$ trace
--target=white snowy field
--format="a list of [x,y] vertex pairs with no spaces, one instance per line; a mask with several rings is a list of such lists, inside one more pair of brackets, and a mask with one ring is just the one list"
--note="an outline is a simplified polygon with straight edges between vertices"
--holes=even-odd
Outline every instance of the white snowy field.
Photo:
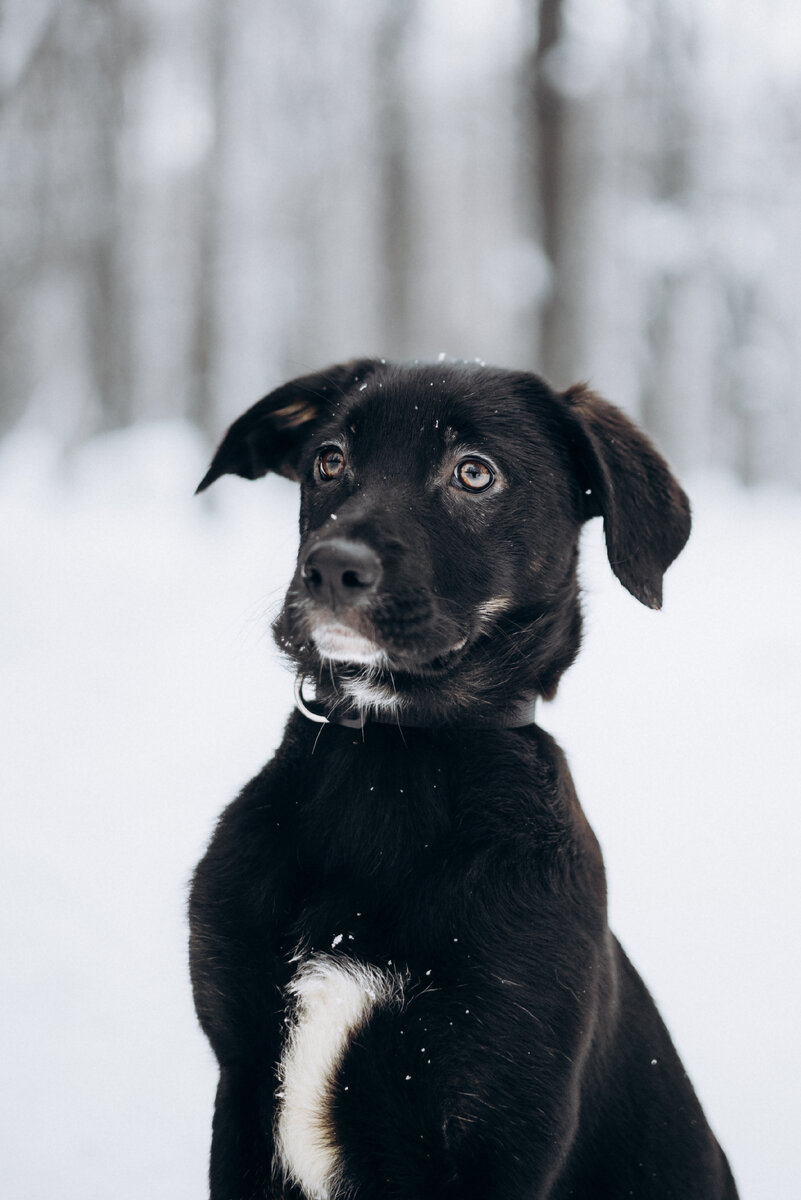
[[[290,572],[295,550],[295,489],[284,480],[221,480],[207,500],[191,497],[206,461],[203,446],[185,427],[147,426],[91,443],[64,465],[46,439],[29,432],[0,443],[0,760],[2,776],[2,928],[0,1188],[12,1200],[196,1200],[203,1195],[215,1069],[195,1022],[187,977],[184,911],[188,878],[223,805],[272,753],[291,705],[292,683],[271,642],[268,626]],[[541,719],[567,750],[580,795],[604,848],[610,881],[612,923],[655,995],[739,1179],[743,1200],[772,1200],[797,1195],[801,1176],[799,803],[801,688],[801,496],[777,492],[745,492],[722,480],[689,480],[696,522],[691,544],[667,576],[664,612],[647,612],[622,590],[605,564],[599,521],[585,534],[586,638],[581,656]]]

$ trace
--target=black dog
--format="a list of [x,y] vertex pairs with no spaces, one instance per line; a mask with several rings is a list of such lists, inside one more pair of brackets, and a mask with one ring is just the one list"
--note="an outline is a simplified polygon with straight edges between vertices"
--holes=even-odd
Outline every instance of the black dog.
[[317,695],[300,699],[276,756],[228,808],[196,873],[191,899],[191,957],[197,1012],[220,1064],[210,1171],[213,1200],[253,1200],[257,1197],[458,1200],[725,1200],[737,1197],[731,1174],[647,990],[608,929],[603,861],[557,744],[532,721],[534,697],[551,697],[578,650],[581,624],[576,568],[578,534],[585,519],[602,514],[611,569],[638,601],[659,608],[663,575],[691,530],[688,502],[662,458],[622,413],[581,386],[559,395],[534,375],[460,364],[403,367],[363,359],[293,381],[260,401],[229,429],[199,490],[227,472],[253,479],[271,470],[301,481],[301,548],[275,637]]

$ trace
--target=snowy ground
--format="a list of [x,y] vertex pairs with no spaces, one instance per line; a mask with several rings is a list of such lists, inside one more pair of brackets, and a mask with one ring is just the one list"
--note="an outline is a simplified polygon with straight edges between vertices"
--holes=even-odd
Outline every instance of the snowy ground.
[[[196,1200],[202,1196],[215,1074],[210,1054],[195,1025],[186,972],[184,910],[187,880],[222,806],[273,751],[291,703],[291,679],[278,662],[267,628],[293,561],[295,488],[277,478],[254,485],[224,479],[208,500],[190,496],[204,464],[204,448],[181,426],[161,426],[100,439],[63,465],[45,439],[22,434],[0,446],[0,755],[3,782],[2,921],[2,1193],[14,1200]],[[614,926],[653,990],[739,1178],[743,1200],[795,1196],[801,1176],[799,1054],[801,907],[798,884],[801,681],[801,498],[780,493],[745,493],[719,480],[691,485],[697,514],[693,540],[668,577],[664,613],[645,611],[618,586],[605,564],[598,523],[586,534],[587,635],[583,654],[541,719],[567,749],[582,800],[606,852]]]

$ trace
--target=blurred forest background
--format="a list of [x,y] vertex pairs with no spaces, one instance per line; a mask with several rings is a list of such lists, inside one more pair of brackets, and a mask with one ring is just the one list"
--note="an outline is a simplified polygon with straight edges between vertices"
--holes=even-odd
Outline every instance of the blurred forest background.
[[214,438],[236,413],[286,377],[356,354],[425,359],[441,353],[539,370],[559,386],[584,378],[640,418],[681,469],[719,466],[744,481],[798,482],[801,457],[801,285],[801,13],[792,0],[353,0],[4,0],[0,20],[0,259],[4,284],[0,301],[0,434],[26,423],[49,428],[67,450],[99,432],[158,417],[186,417]]
[[223,806],[272,753],[292,703],[292,680],[269,643],[269,626],[295,565],[296,487],[285,479],[221,482],[207,504],[192,497],[214,441],[233,417],[283,379],[355,355],[427,359],[443,354],[539,370],[560,387],[585,378],[651,429],[693,496],[694,536],[668,577],[669,601],[659,618],[626,595],[609,570],[599,521],[582,535],[587,644],[542,720],[563,746],[609,868],[611,922],[655,995],[739,1181],[743,1200],[795,1197],[801,1172],[800,892],[798,887],[801,676],[801,281],[801,0],[101,0],[0,0],[0,772],[3,803],[0,1021],[2,1190],[14,1200],[194,1200],[203,1195],[216,1067],[193,1014],[186,961],[186,886]]

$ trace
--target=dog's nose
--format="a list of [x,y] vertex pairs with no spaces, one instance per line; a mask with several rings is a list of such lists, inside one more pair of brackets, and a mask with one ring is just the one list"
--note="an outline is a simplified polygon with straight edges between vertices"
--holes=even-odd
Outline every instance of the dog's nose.
[[368,599],[375,590],[382,574],[381,562],[376,553],[365,543],[338,538],[322,541],[308,552],[302,567],[302,574],[307,590],[314,599],[332,609],[357,606]]

